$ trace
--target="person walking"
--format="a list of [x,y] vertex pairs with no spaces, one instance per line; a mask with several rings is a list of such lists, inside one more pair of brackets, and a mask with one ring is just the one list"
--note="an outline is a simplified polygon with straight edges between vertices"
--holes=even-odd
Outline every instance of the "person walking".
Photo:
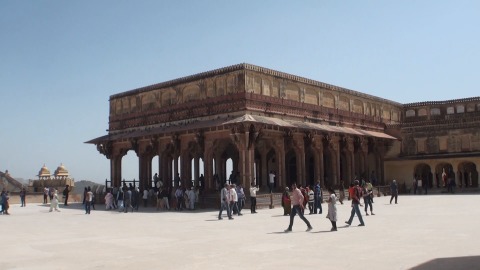
[[250,192],[251,209],[251,213],[253,214],[257,213],[256,210],[256,192],[259,191],[259,187],[254,185],[256,184],[253,182],[251,183]]
[[294,220],[294,217],[298,214],[300,218],[304,221],[307,226],[307,232],[312,230],[312,227],[310,223],[304,216],[303,212],[304,208],[304,204],[303,203],[305,199],[300,190],[297,188],[296,183],[291,184],[292,192],[292,209],[290,215],[290,222],[288,228],[284,231],[288,233],[292,231],[293,224]]
[[240,216],[242,215],[239,210],[238,205],[238,195],[236,191],[236,186],[235,184],[231,184],[229,189],[231,197],[230,206],[230,208],[233,214],[238,214],[236,215]]
[[306,191],[307,189],[308,199],[308,203],[309,213],[310,215],[314,213],[315,201],[315,192],[307,186]]
[[49,189],[48,187],[45,187],[43,191],[43,204],[47,204],[48,203],[48,199]]
[[390,204],[391,204],[393,199],[395,198],[395,204],[397,204],[398,192],[398,187],[396,181],[397,180],[393,180],[390,186],[391,194]]
[[110,189],[107,189],[107,192],[104,199],[105,199],[105,204],[106,210],[109,210],[114,209],[114,199],[113,194],[112,194]]
[[231,214],[230,206],[229,206],[231,198],[229,190],[229,185],[225,183],[224,187],[221,191],[220,195],[221,203],[220,210],[218,215],[218,219],[220,220],[224,219],[222,217],[222,213],[224,209],[226,209],[228,218],[231,220],[233,219],[232,215]]
[[60,212],[60,210],[58,208],[59,201],[58,198],[58,191],[59,190],[55,189],[50,203],[50,208],[49,212],[52,212],[54,209],[56,212]]
[[9,209],[9,193],[5,189],[1,192],[2,210],[3,214],[8,215],[10,215],[8,211]]
[[22,207],[26,207],[26,190],[25,188],[21,188],[23,189],[21,190],[19,196],[20,194],[21,206]]
[[285,190],[282,196],[282,206],[284,210],[284,216],[290,215],[291,211],[291,200],[290,196],[289,189],[288,187],[285,187]]
[[352,222],[355,215],[356,214],[360,222],[361,223],[357,226],[365,226],[361,213],[359,206],[360,202],[360,198],[362,197],[362,192],[360,187],[359,186],[359,182],[358,180],[354,180],[353,187],[352,186],[351,190],[350,194],[352,202],[352,207],[351,214],[349,220],[344,223],[348,224],[350,226]]
[[242,185],[238,185],[236,191],[237,191],[238,201],[238,207],[239,215],[242,215],[241,212],[245,204],[245,194]]
[[366,216],[369,216],[368,211],[368,206],[370,206],[370,209],[371,215],[375,215],[373,212],[372,199],[372,195],[373,191],[368,189],[368,185],[365,185],[362,190],[363,192],[363,196],[365,207]]
[[322,214],[322,206],[321,204],[323,199],[322,196],[322,192],[321,188],[320,181],[317,181],[316,185],[314,187],[314,214],[317,214],[317,209],[319,209],[319,210],[318,214]]
[[87,193],[85,199],[85,214],[90,214],[92,202],[93,200],[93,192],[92,192],[90,187],[87,188]]
[[336,199],[336,195],[334,190],[332,189],[334,188],[328,188],[329,196],[328,201],[327,199],[328,205],[328,210],[327,217],[331,222],[332,226],[331,231],[337,231],[336,220],[337,222],[337,216]]

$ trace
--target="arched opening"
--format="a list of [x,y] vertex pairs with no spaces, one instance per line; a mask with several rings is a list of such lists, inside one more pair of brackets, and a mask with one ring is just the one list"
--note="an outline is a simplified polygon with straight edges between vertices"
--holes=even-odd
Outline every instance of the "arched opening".
[[[227,183],[230,184],[235,184],[237,179],[236,172],[233,168],[233,162],[232,158],[228,158],[225,163],[226,171],[226,172],[230,173],[228,174],[229,176],[227,180],[226,178]],[[226,176],[226,173],[225,174]]]
[[462,163],[458,165],[458,183],[460,187],[468,188],[471,187],[478,187],[478,172],[474,163],[470,162],[462,162]]
[[160,176],[161,174],[160,170],[161,168],[160,163],[160,159],[158,155],[157,155],[153,157],[151,161],[151,171],[152,179],[149,179],[149,180],[146,185],[146,189],[147,188],[155,187],[157,181],[158,181],[162,180]]
[[421,184],[422,188],[426,189],[427,188],[431,188],[433,184],[433,175],[431,171],[430,165],[423,163],[420,164],[416,165],[414,170],[414,174],[419,183],[421,182]]
[[132,183],[132,185],[139,186],[139,160],[134,150],[130,150],[125,154],[127,155],[123,156],[121,161],[122,163],[122,167],[121,165],[122,171],[121,173],[122,177],[122,186],[124,182],[128,184],[128,183]]
[[449,179],[455,179],[455,173],[453,169],[453,166],[449,163],[441,163],[437,165],[436,164],[435,170],[434,185],[438,188],[442,187],[446,187],[449,181]]

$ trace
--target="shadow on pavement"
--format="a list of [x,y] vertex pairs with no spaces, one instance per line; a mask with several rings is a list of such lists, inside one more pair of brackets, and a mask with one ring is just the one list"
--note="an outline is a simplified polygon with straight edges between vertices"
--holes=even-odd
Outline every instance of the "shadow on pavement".
[[412,270],[448,270],[453,269],[457,270],[468,269],[478,269],[480,264],[480,256],[466,256],[468,257],[463,257],[441,258],[433,259],[412,268]]

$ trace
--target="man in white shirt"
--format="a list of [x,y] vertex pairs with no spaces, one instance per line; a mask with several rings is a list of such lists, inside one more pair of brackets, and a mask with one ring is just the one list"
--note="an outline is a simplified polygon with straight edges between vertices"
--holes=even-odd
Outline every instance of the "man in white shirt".
[[274,171],[272,169],[269,174],[269,185],[270,193],[272,193],[274,187],[275,175]]
[[256,210],[256,192],[260,190],[259,189],[257,185],[256,187],[254,182],[251,183],[250,192],[251,208],[251,212],[252,214],[257,213]]
[[238,195],[236,191],[236,186],[237,185],[233,184],[230,186],[231,200],[232,198],[231,207],[232,212],[238,214],[236,215],[241,216],[242,215],[238,207]]

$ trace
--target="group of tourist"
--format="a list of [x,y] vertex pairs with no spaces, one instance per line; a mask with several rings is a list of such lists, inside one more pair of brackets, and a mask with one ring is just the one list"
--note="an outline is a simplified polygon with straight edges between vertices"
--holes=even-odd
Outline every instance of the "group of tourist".
[[[140,192],[138,187],[132,185],[130,182],[128,187],[125,182],[121,188],[115,186],[112,188],[108,188],[104,197],[106,210],[111,210],[118,209],[119,212],[123,212],[127,213],[130,209],[132,212],[139,209],[140,199]],[[84,198],[88,198],[90,197],[84,194]],[[92,195],[94,199],[94,194],[92,194]]]
[[[242,185],[230,184],[225,184],[220,193],[220,199],[221,203],[220,210],[218,215],[218,219],[221,220],[223,219],[222,215],[224,209],[226,211],[228,219],[233,220],[232,215],[236,214],[240,216],[244,215],[241,212],[245,204],[245,194]],[[254,186],[253,189],[255,201],[256,203],[256,192],[259,188]],[[256,213],[255,208],[257,203],[252,204],[251,213]]]
[[[300,218],[304,221],[307,226],[307,231],[311,231],[312,227],[310,223],[304,215],[308,203],[309,214],[313,214],[322,213],[321,205],[323,201],[320,183],[319,181],[313,188],[298,186],[294,183],[291,185],[291,189],[286,188],[282,196],[282,204],[284,211],[284,215],[290,215],[290,222],[288,227],[284,232],[291,232],[293,227],[294,217],[298,214]],[[373,210],[373,186],[370,180],[362,180],[361,185],[359,180],[355,179],[350,186],[348,190],[349,198],[352,207],[349,219],[345,223],[350,227],[356,215],[359,221],[359,226],[365,226],[360,208],[362,199],[365,206],[365,216],[374,215]],[[331,231],[337,231],[337,206],[336,208],[337,201],[342,202],[344,196],[343,188],[340,191],[340,197],[338,200],[335,192],[333,188],[328,188],[329,197],[327,198],[328,208],[327,217],[330,221],[332,225]],[[398,187],[395,179],[390,186],[391,192],[390,204],[394,198],[397,205],[398,193]],[[343,187],[343,181],[341,186]]]
[[[44,187],[43,192],[43,204],[48,204],[48,198],[50,199],[50,203],[54,198],[56,192],[58,196],[58,191],[56,188],[52,187]],[[68,203],[69,195],[71,191],[71,189],[69,185],[66,185],[62,193],[63,195],[64,202],[64,206],[68,206]],[[20,195],[22,198],[22,193]],[[58,203],[58,199],[57,197],[57,201]]]
[[128,210],[138,210],[141,202],[145,208],[150,204],[158,210],[167,210],[174,209],[178,211],[189,210],[193,210],[197,208],[199,197],[199,189],[193,187],[188,189],[181,186],[175,188],[171,188],[163,185],[163,181],[159,180],[156,183],[154,188],[145,189],[141,192],[138,187],[132,186],[132,183],[127,186],[124,182],[122,188],[114,187],[110,189],[107,189],[105,196],[105,206],[106,210],[119,209],[119,212],[128,212]]
[[[323,197],[322,191],[320,186],[320,182],[319,180],[313,188],[308,186],[304,187],[301,185],[297,186],[305,200],[302,200],[303,208],[304,210],[308,205],[309,214],[323,214],[322,204],[321,204],[323,200],[322,195]],[[282,199],[281,201],[285,216],[290,215],[292,207],[291,208],[292,199],[291,201],[290,188],[286,187],[282,195]]]

